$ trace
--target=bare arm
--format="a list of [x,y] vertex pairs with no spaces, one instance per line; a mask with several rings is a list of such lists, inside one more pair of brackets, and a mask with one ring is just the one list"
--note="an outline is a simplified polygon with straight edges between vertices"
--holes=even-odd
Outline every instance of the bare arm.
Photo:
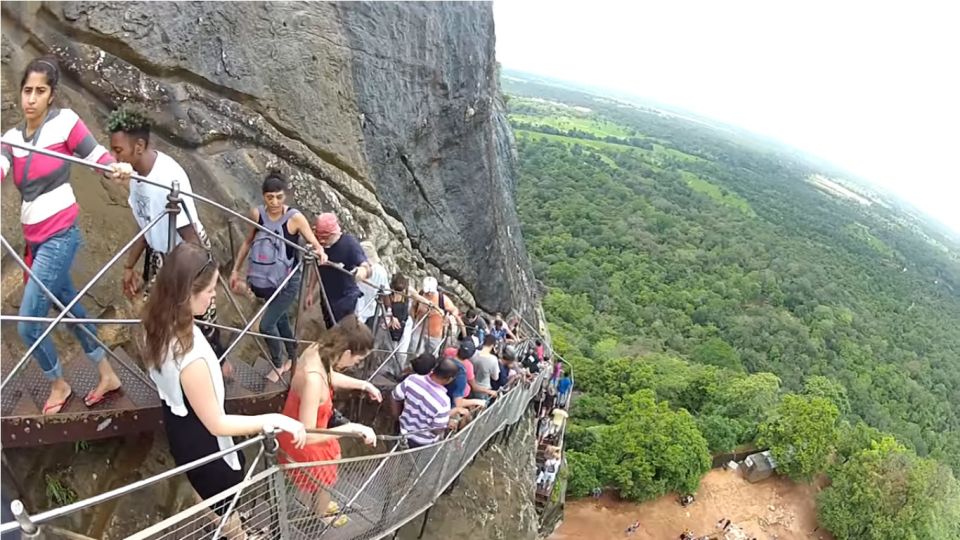
[[332,383],[335,388],[347,390],[358,390],[366,392],[372,399],[379,402],[383,399],[379,390],[376,386],[369,382],[351,377],[337,372],[333,372],[332,379]]
[[290,223],[293,227],[291,232],[302,235],[317,255],[319,264],[325,263],[327,259],[324,249],[317,239],[312,228],[304,215],[298,212],[290,219]]
[[362,281],[367,279],[372,273],[372,269],[370,264],[367,260],[358,266],[355,271],[355,279],[358,281]]
[[[251,226],[250,231],[240,247],[234,262],[233,272],[240,274],[242,274],[243,266],[246,260],[257,231],[257,227]],[[249,218],[256,222],[259,222],[259,213],[258,209],[254,208],[250,211]]]
[[[328,429],[326,426],[317,426],[317,413],[320,405],[330,398],[326,376],[322,362],[317,352],[317,348],[314,344],[302,354],[299,360],[303,365],[303,375],[302,382],[297,390],[300,396],[299,419],[307,429]],[[329,431],[340,432],[344,435],[330,434],[307,434],[307,444],[313,444],[322,443],[355,432],[345,425],[334,428],[329,428]]]
[[423,296],[419,294],[417,290],[413,287],[409,287],[407,294],[412,298],[417,301],[418,305],[421,303],[429,305],[431,302]]
[[147,245],[145,238],[141,236],[130,249],[124,269],[122,281],[122,291],[127,297],[132,299],[140,289],[143,280],[134,268],[145,250]]
[[485,407],[486,403],[482,400],[476,399],[461,398],[455,398],[455,406],[458,407],[468,408],[481,407],[479,408]]
[[267,427],[278,427],[283,430],[294,434],[296,442],[301,446],[305,437],[305,432],[301,423],[281,414],[269,414],[253,416],[230,415],[223,412],[214,390],[212,375],[205,360],[196,360],[185,367],[180,374],[180,380],[184,395],[206,429],[214,436],[238,436],[255,434]]
[[147,244],[144,236],[141,236],[131,247],[128,254],[127,261],[125,265],[125,269],[133,269],[136,265],[146,248]]

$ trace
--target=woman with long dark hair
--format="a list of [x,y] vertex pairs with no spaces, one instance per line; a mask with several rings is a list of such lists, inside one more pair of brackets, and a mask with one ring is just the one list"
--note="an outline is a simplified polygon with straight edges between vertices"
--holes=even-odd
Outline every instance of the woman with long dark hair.
[[[22,317],[47,317],[52,302],[43,292],[40,282],[66,306],[78,295],[70,275],[70,268],[83,239],[76,223],[80,210],[70,183],[70,164],[57,158],[27,151],[4,144],[0,153],[0,179],[5,179],[10,172],[22,198],[20,215],[28,260],[34,276],[26,282],[19,312]],[[35,59],[27,65],[20,84],[20,101],[25,121],[3,134],[3,140],[21,143],[111,166],[114,171],[106,175],[116,181],[128,180],[132,171],[129,165],[115,163],[109,152],[96,141],[84,123],[74,111],[54,106],[60,74],[56,58],[48,56]],[[120,389],[121,382],[105,357],[106,351],[91,337],[98,333],[94,325],[86,325],[86,332],[78,325],[69,325],[89,360],[99,368],[99,383],[83,400],[88,407],[101,402],[110,394]],[[33,352],[33,356],[51,384],[49,396],[42,410],[44,415],[60,413],[74,392],[64,377],[56,348],[48,335]],[[30,348],[43,334],[47,323],[20,322],[17,329],[25,345]],[[88,318],[85,310],[79,301],[69,310],[76,318]]]
[[[154,289],[145,307],[142,322],[144,333],[143,360],[163,402],[164,421],[171,452],[178,466],[234,446],[232,436],[251,435],[267,429],[278,428],[286,433],[292,447],[302,447],[307,437],[302,423],[280,413],[254,416],[231,415],[224,412],[224,383],[217,357],[194,320],[194,316],[203,314],[215,297],[219,272],[217,263],[204,247],[184,242],[172,251],[158,273]],[[207,499],[239,483],[243,478],[243,453],[234,452],[186,473],[191,484],[201,498]],[[226,506],[220,503],[212,509],[219,514],[225,512]]]
[[[359,380],[334,371],[334,367],[341,369],[351,367],[366,357],[373,347],[373,335],[368,327],[360,323],[356,316],[351,314],[341,320],[337,325],[323,333],[318,341],[306,349],[297,362],[283,414],[297,418],[308,428],[326,429],[333,412],[334,390],[362,390],[374,401],[380,402],[382,398],[376,386],[366,381]],[[283,452],[280,459],[285,462],[301,462],[332,461],[342,458],[338,438],[348,435],[360,435],[368,446],[376,444],[376,437],[372,429],[362,424],[349,423],[331,429],[332,434],[308,434],[306,447],[298,448],[291,437],[282,433],[278,438]],[[337,465],[321,465],[288,470],[288,474],[298,487],[300,496],[319,514],[330,516],[326,521],[331,521],[338,510],[328,491],[337,481]],[[331,524],[338,527],[346,522],[344,515]]]

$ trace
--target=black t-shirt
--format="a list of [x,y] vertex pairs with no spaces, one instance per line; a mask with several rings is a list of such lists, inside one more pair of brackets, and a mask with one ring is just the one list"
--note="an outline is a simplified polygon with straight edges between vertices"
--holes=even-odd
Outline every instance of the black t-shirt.
[[498,380],[491,380],[491,389],[496,391],[503,387],[507,385],[509,378],[510,373],[510,369],[505,365],[503,363],[499,363],[499,376]]
[[527,369],[532,373],[537,373],[540,371],[539,364],[536,357],[534,353],[529,353],[531,354],[526,355],[521,363],[523,367]]
[[482,330],[485,332],[488,330],[488,326],[486,322],[483,317],[478,315],[473,321],[465,320],[465,330],[468,336],[480,336],[479,331]]
[[[337,269],[321,266],[320,273],[324,289],[331,304],[336,304],[348,298],[355,300],[361,297],[362,293],[359,288],[354,277]],[[324,249],[331,263],[342,263],[344,270],[350,271],[359,266],[367,260],[364,251],[355,237],[349,234],[343,234],[339,240],[331,246]]]

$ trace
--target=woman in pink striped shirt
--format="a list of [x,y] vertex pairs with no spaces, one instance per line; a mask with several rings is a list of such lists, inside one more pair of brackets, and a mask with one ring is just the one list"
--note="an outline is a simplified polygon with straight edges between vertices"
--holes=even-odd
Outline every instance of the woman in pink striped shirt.
[[[69,271],[82,239],[76,222],[80,210],[69,181],[70,163],[51,157],[32,153],[3,144],[0,153],[0,180],[12,172],[14,182],[22,196],[21,221],[25,241],[32,256],[32,272],[65,306],[77,296]],[[74,111],[52,106],[60,74],[54,57],[41,57],[28,64],[21,82],[21,103],[25,122],[3,134],[3,140],[27,144],[111,166],[109,177],[117,181],[128,180],[131,172],[129,165],[116,164],[107,150],[97,143],[83,122]],[[66,380],[52,341],[47,336],[34,351],[34,358],[52,384],[49,396],[43,408],[43,414],[54,414],[61,411],[74,392]],[[99,368],[99,383],[84,399],[86,406],[93,406],[121,387],[121,382],[108,361],[104,361],[105,351],[77,325],[70,325],[88,358]],[[52,304],[33,278],[27,281],[19,312],[19,316],[46,317]],[[27,347],[32,346],[45,330],[46,323],[20,322],[18,331]],[[70,310],[77,318],[87,318],[86,312],[79,302]],[[87,329],[95,335],[96,327],[87,324]]]

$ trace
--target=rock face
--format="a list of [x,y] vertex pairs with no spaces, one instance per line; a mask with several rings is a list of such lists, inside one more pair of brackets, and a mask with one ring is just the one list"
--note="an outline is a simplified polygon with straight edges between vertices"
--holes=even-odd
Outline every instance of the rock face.
[[[489,447],[479,454],[472,465],[466,469],[447,494],[430,509],[422,538],[426,540],[443,540],[453,538],[468,538],[482,540],[534,540],[538,538],[539,519],[532,503],[535,491],[536,451],[535,423],[532,414],[528,414],[515,425],[493,439]],[[424,516],[420,516],[401,529],[398,537],[404,540],[418,539]]]
[[[59,58],[66,79],[57,100],[76,109],[103,141],[102,122],[109,109],[127,101],[147,109],[155,118],[157,147],[181,161],[198,191],[241,211],[259,200],[258,186],[267,168],[281,168],[291,179],[297,205],[309,214],[336,210],[347,230],[375,242],[389,271],[401,269],[416,276],[433,274],[463,301],[491,311],[515,308],[534,320],[535,289],[514,206],[515,157],[498,85],[492,10],[490,3],[370,3],[46,2],[2,4],[3,129],[18,121],[17,87],[23,66],[37,54],[51,52]],[[221,250],[242,234],[237,225],[204,208],[200,214]],[[4,234],[19,240],[8,221],[4,220]],[[4,196],[5,213],[12,197]]]
[[[190,174],[195,190],[242,212],[260,200],[259,185],[267,168],[281,168],[292,180],[295,203],[309,214],[335,210],[347,230],[375,242],[390,273],[398,269],[418,277],[432,273],[462,301],[491,311],[515,309],[536,322],[538,299],[514,206],[515,156],[498,84],[490,3],[438,3],[127,2],[2,3],[2,129],[19,122],[18,87],[23,67],[36,55],[54,53],[65,75],[56,96],[59,105],[75,109],[104,144],[103,120],[112,107],[132,102],[153,114],[156,147],[177,159]],[[491,446],[433,512],[427,529],[437,539],[452,527],[470,537],[519,539],[536,537],[532,490],[534,467],[531,434],[518,430],[518,436]],[[17,469],[75,484],[77,496],[87,496],[170,466],[164,444],[143,443],[139,463],[103,471],[102,461],[126,448],[121,441],[100,441],[89,450],[64,447],[16,452]],[[86,242],[74,266],[74,279],[82,284],[136,231],[124,192],[75,167],[73,181],[81,207],[81,224]],[[136,316],[119,292],[120,267],[106,275],[85,303],[93,316]],[[219,254],[226,257],[245,232],[237,223],[201,205],[200,214]],[[152,520],[159,504],[166,516],[181,503],[182,481],[127,512]],[[95,519],[72,524],[98,538],[134,518],[109,509]],[[19,299],[20,274],[4,259],[3,291],[9,302]],[[2,202],[4,216],[16,215],[20,198],[5,181]],[[2,221],[3,235],[20,249],[23,240],[15,218]],[[49,507],[46,496],[38,483],[30,507]],[[105,327],[101,334],[110,345],[124,340]],[[19,343],[11,328],[3,328],[5,342]],[[504,524],[490,515],[511,516]]]

